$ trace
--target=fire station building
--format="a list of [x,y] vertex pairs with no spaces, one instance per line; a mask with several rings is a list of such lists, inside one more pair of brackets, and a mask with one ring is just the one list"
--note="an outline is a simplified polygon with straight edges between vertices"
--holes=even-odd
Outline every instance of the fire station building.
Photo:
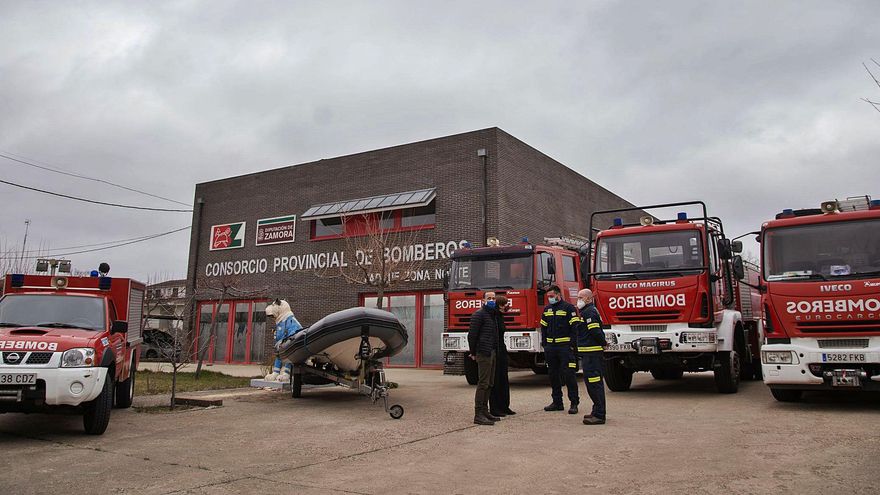
[[299,321],[306,327],[331,312],[358,305],[376,305],[376,288],[368,282],[377,275],[393,281],[385,294],[383,307],[397,315],[410,331],[409,345],[388,364],[394,366],[443,368],[440,336],[444,326],[443,278],[448,268],[450,253],[467,241],[476,248],[494,236],[503,244],[518,243],[525,237],[537,244],[547,237],[586,235],[591,211],[632,206],[628,202],[499,128],[486,129],[196,184],[186,292],[196,297],[195,320],[199,344],[207,350],[207,360],[218,363],[262,363],[272,358],[274,323],[264,315],[267,302],[275,298],[287,299]]

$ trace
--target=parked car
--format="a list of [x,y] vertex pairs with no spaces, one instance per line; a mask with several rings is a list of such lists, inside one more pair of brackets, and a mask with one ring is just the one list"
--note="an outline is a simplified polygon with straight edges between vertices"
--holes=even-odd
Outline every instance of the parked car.
[[174,337],[170,334],[162,330],[154,329],[144,329],[141,357],[145,360],[168,360],[172,357],[179,357],[181,352],[180,343],[175,347]]

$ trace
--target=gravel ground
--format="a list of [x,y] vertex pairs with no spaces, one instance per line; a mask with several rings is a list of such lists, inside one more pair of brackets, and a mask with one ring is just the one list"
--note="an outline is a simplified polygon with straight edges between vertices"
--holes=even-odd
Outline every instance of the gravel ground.
[[[204,394],[224,399],[224,407],[155,415],[115,409],[108,432],[99,438],[82,435],[80,417],[7,414],[0,417],[4,493],[67,493],[84,488],[97,493],[194,493],[203,494],[298,493],[572,493],[576,492],[609,493],[875,493],[880,479],[875,463],[880,456],[880,400],[872,396],[813,395],[801,404],[777,404],[761,382],[744,383],[737,395],[716,394],[711,374],[687,375],[679,381],[655,381],[647,374],[637,374],[632,392],[608,394],[609,422],[603,426],[583,426],[580,415],[541,411],[550,398],[546,378],[526,372],[511,373],[513,409],[520,413],[492,427],[477,427],[471,424],[473,390],[463,379],[425,370],[388,370],[388,378],[401,384],[390,397],[407,408],[402,420],[392,420],[380,407],[346,389],[324,387],[305,391],[302,399],[264,390],[216,391]],[[138,398],[140,404],[156,403],[156,399]],[[581,383],[584,406],[589,403]]]

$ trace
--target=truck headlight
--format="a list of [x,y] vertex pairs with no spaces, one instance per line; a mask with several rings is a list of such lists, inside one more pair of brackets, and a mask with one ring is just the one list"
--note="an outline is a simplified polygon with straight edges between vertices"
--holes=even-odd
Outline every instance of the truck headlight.
[[791,351],[762,351],[762,361],[766,364],[792,364],[796,362],[794,355]]
[[680,338],[680,343],[703,344],[712,344],[716,343],[716,337],[715,333],[703,332],[682,332]]
[[91,348],[74,348],[66,351],[62,354],[61,363],[61,367],[87,367],[95,365],[95,350]]

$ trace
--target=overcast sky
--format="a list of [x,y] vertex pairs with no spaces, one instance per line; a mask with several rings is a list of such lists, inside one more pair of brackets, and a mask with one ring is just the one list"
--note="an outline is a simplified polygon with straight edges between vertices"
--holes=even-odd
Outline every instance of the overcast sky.
[[[880,114],[860,98],[880,99],[880,92],[861,64],[880,57],[880,2],[528,2],[199,2],[34,2],[0,1],[0,152],[69,172],[97,177],[192,205],[195,183],[493,126],[501,128],[634,203],[704,199],[733,235],[754,230],[783,207],[812,207],[826,199],[868,194],[880,198]],[[21,248],[25,219],[31,220],[28,248],[59,248],[132,238],[188,226],[189,213],[133,211],[74,202],[0,184],[0,247]],[[179,233],[139,244],[72,256],[76,268],[89,269],[107,260],[116,276],[185,276],[189,234]],[[52,173],[0,158],[0,179],[102,201],[181,209],[180,205],[93,182]]]

